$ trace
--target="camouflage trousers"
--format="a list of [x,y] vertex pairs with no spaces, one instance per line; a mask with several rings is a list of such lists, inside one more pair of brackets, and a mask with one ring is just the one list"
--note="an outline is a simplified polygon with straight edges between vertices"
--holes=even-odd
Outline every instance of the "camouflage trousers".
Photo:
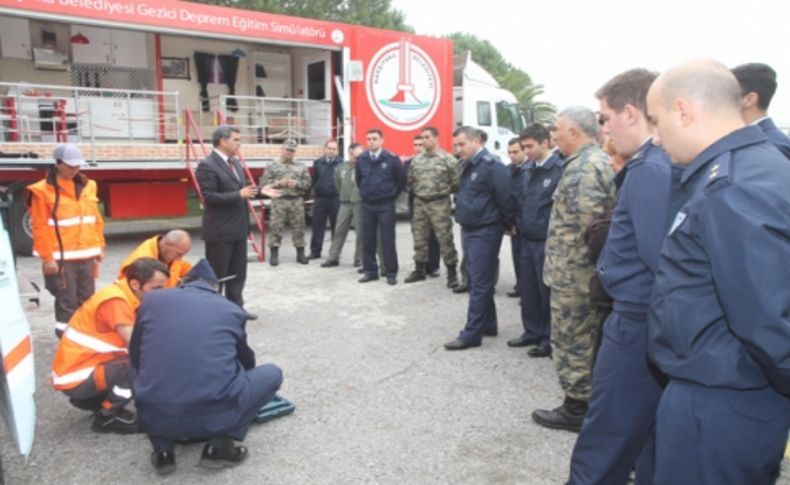
[[412,231],[414,243],[414,262],[424,264],[428,262],[428,247],[431,229],[435,232],[439,245],[441,256],[446,266],[455,266],[458,262],[457,254],[453,239],[453,224],[450,197],[432,201],[425,201],[419,198],[415,198],[414,205],[414,212],[412,220]]
[[301,197],[293,199],[276,199],[272,200],[270,220],[269,219],[268,234],[269,246],[275,248],[280,246],[282,239],[283,232],[286,226],[290,224],[293,244],[297,248],[305,247],[305,217],[304,200]]
[[579,400],[588,401],[590,397],[592,371],[600,326],[600,309],[591,308],[588,294],[567,291],[551,288],[550,300],[551,320],[551,339],[553,355],[561,385],[567,396]]

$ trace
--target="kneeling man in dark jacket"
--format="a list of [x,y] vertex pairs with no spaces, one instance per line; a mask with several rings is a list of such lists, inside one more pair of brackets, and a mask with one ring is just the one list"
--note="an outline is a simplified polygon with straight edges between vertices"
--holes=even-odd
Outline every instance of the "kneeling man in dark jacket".
[[134,331],[129,347],[131,363],[135,371],[132,386],[141,429],[147,433],[153,445],[152,463],[159,475],[175,471],[174,441],[208,439],[200,460],[200,466],[215,468],[238,465],[247,457],[246,447],[234,443],[243,440],[259,409],[273,398],[283,379],[281,370],[270,363],[256,367],[254,353],[247,344],[244,310],[220,295],[218,278],[206,260],[200,260],[182,280],[181,287],[163,290],[154,298],[146,298],[138,310]]

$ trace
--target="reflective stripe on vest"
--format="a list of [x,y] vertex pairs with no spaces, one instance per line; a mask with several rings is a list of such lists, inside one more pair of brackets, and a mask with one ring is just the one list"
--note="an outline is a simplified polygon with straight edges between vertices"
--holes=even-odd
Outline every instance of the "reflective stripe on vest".
[[57,375],[54,371],[51,373],[52,383],[55,385],[59,385],[61,386],[81,382],[88,378],[94,371],[95,367],[87,367],[71,373],[65,374],[61,376]]
[[83,347],[90,349],[98,353],[116,353],[118,352],[127,353],[127,349],[117,347],[89,335],[82,333],[70,326],[69,326],[64,333],[63,338],[67,338]]
[[[90,215],[85,216],[80,216],[61,219],[57,220],[58,227],[69,227],[79,225],[94,225],[97,219],[96,216]],[[51,218],[47,220],[49,226],[55,226],[55,220]]]
[[[63,251],[62,256],[60,251],[53,251],[53,257],[56,261],[60,259],[67,260],[81,260],[90,258],[100,256],[102,251],[102,247],[91,248],[76,250],[69,250]],[[33,253],[34,256],[40,256],[38,252],[34,250]]]

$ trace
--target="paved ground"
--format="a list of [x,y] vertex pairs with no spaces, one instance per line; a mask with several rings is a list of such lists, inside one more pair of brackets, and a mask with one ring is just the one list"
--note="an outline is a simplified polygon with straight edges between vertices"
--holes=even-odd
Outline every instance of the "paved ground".
[[[399,284],[391,288],[382,280],[364,285],[356,283],[357,273],[351,265],[352,234],[340,267],[325,270],[314,261],[308,266],[297,265],[292,247],[282,247],[279,268],[250,262],[246,293],[248,309],[261,317],[247,328],[259,362],[274,362],[284,370],[285,381],[280,393],[298,406],[294,415],[252,428],[245,443],[251,451],[247,462],[236,469],[213,472],[196,467],[202,445],[180,446],[176,448],[178,471],[162,481],[169,483],[300,484],[457,484],[555,484],[564,482],[575,434],[547,430],[534,425],[529,416],[533,408],[558,404],[562,397],[551,360],[528,358],[524,350],[507,348],[505,341],[521,333],[517,300],[503,296],[514,282],[508,241],[503,244],[501,278],[496,292],[501,335],[485,339],[483,347],[450,354],[441,348],[444,342],[455,337],[464,320],[467,296],[451,294],[444,286],[444,278],[408,285],[401,283],[412,267],[409,225],[398,224]],[[27,466],[14,453],[3,425],[2,458],[7,483],[79,483],[84,484],[145,483],[159,481],[148,461],[150,446],[142,435],[127,437],[97,435],[90,431],[90,415],[69,406],[65,397],[49,388],[47,376],[56,341],[52,329],[52,298],[44,294],[42,308],[30,308],[28,314],[33,331],[38,383],[38,428],[33,454]],[[145,235],[112,235],[99,284],[110,282],[121,260]],[[38,260],[24,257],[18,262],[22,273],[35,281],[41,280]],[[203,253],[202,240],[197,240],[188,259],[195,260]]]

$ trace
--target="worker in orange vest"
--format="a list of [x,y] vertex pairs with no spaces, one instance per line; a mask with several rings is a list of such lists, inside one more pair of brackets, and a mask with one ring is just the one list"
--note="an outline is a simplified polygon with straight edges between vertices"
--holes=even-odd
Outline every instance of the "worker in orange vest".
[[128,345],[130,341],[138,307],[144,294],[166,287],[168,276],[167,266],[154,258],[140,258],[131,263],[124,271],[124,277],[100,289],[75,312],[57,347],[52,365],[51,380],[53,387],[69,396],[71,404],[81,409],[96,412],[91,428],[97,432],[133,433],[138,431],[136,415],[124,408],[132,399]]
[[125,268],[134,261],[142,257],[148,257],[156,259],[162,262],[168,267],[169,275],[167,287],[174,288],[187,272],[191,269],[192,265],[182,258],[191,250],[191,237],[185,230],[176,229],[170,231],[163,235],[157,235],[146,240],[137,247],[123,262],[120,267],[118,278],[122,278]]
[[65,330],[67,323],[77,308],[95,292],[95,279],[98,273],[98,264],[103,259],[105,242],[103,232],[104,222],[99,209],[96,183],[79,172],[87,164],[80,150],[73,144],[63,144],[55,148],[53,155],[55,163],[49,170],[45,178],[29,186],[28,206],[32,224],[33,254],[41,258],[46,289],[55,297],[55,331],[59,338]]

